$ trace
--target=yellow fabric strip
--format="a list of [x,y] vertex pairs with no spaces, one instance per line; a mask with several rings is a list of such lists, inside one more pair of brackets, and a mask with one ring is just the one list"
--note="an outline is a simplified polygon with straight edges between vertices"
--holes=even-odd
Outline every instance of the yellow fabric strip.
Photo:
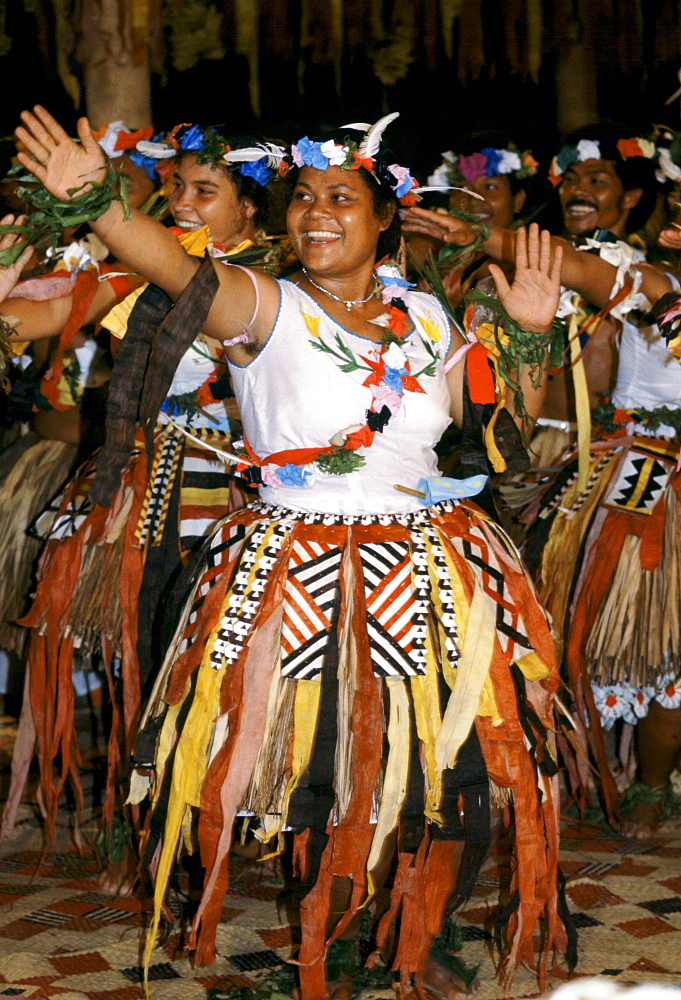
[[442,798],[441,783],[441,773],[437,770],[435,756],[435,742],[441,726],[441,711],[438,678],[437,660],[433,646],[433,632],[429,629],[426,634],[425,648],[426,658],[426,675],[411,678],[411,683],[414,705],[416,726],[419,739],[422,743],[426,769],[426,802],[424,811],[427,818],[439,825],[442,825],[442,817],[437,807]]
[[408,783],[411,735],[408,688],[403,679],[390,677],[385,680],[390,702],[390,714],[387,734],[389,747],[378,817],[367,864],[368,874],[368,899],[372,898],[377,889],[372,874],[381,859],[384,844],[386,839],[397,826],[399,814],[406,796]]
[[439,770],[452,767],[455,763],[458,752],[469,733],[479,706],[481,693],[489,670],[496,634],[494,613],[480,584],[477,580],[471,604],[466,637],[462,645],[457,671],[456,685],[446,707],[441,729],[436,741],[436,764]]
[[187,805],[199,805],[201,786],[204,778],[209,745],[219,705],[219,690],[224,677],[224,671],[214,669],[210,664],[211,652],[220,627],[219,620],[206,646],[191,707],[177,745],[162,847],[155,882],[153,919],[146,939],[144,956],[145,988],[148,996],[148,971],[160,920],[160,916],[170,874],[176,855],[178,841],[182,828],[186,826]]
[[591,418],[588,388],[584,363],[578,334],[579,326],[579,316],[575,313],[570,316],[569,329],[569,339],[576,412],[578,433],[578,475],[577,486],[580,491],[585,489],[588,480],[589,460],[589,449],[591,438]]
[[285,824],[290,798],[297,787],[310,762],[317,725],[321,688],[321,678],[311,680],[287,681],[296,684],[296,691],[294,711],[294,728],[292,758],[292,773],[283,796],[281,816],[278,823],[268,830],[267,837],[268,841],[280,832]]

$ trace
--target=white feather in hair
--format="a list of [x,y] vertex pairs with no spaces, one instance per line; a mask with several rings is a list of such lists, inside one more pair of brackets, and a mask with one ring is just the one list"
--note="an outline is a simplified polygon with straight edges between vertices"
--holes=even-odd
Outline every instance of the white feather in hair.
[[266,157],[266,166],[272,168],[277,168],[286,154],[286,149],[273,143],[263,143],[254,147],[250,147],[229,151],[224,154],[222,158],[226,163],[247,162],[254,162],[262,159]]
[[365,130],[365,135],[360,144],[358,150],[358,154],[361,158],[366,159],[373,158],[380,148],[381,137],[383,132],[388,125],[399,116],[399,112],[394,112],[379,119],[375,124],[371,125],[367,123],[354,123],[341,126],[341,128],[349,128]]

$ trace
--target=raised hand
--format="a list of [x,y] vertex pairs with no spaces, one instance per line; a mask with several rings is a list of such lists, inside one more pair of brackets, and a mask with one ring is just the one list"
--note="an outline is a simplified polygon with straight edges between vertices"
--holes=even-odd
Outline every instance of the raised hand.
[[540,235],[539,227],[534,222],[527,233],[523,227],[517,231],[514,281],[510,286],[502,269],[496,263],[488,266],[495,283],[499,299],[509,316],[521,327],[532,332],[545,333],[550,327],[555,316],[560,294],[560,279],[563,251],[560,245],[552,249],[549,231],[543,230]]
[[81,189],[90,182],[100,182],[106,173],[106,161],[103,151],[93,137],[87,119],[80,118],[77,128],[81,144],[75,143],[52,116],[41,105],[36,105],[32,112],[24,111],[21,115],[22,125],[16,129],[15,135],[24,145],[31,155],[24,152],[17,153],[19,161],[57,200],[68,201],[74,196],[68,192]]
[[[32,246],[27,246],[15,262],[7,267],[0,266],[0,304],[8,296],[18,281],[22,271],[32,256],[33,250]],[[0,236],[0,254],[4,251],[21,244],[23,238],[17,233],[8,233]],[[9,225],[22,225],[25,220],[24,216],[7,215],[0,220],[0,226]]]
[[461,246],[468,246],[475,240],[476,234],[472,229],[471,224],[462,221],[450,215],[446,215],[417,207],[410,207],[403,210],[402,221],[402,231],[418,233],[449,244],[455,244]]
[[676,250],[681,250],[681,229],[672,224],[663,229],[658,238],[659,243],[666,248]]

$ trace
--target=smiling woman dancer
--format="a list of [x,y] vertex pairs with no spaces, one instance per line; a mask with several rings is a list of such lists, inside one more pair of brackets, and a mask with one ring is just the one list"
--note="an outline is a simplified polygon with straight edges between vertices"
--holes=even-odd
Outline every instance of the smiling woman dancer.
[[[556,680],[551,633],[517,554],[503,532],[466,499],[431,500],[436,470],[433,447],[451,417],[462,419],[464,364],[444,365],[464,343],[431,295],[410,291],[393,268],[374,268],[399,233],[398,199],[410,196],[413,180],[379,148],[384,119],[360,141],[299,142],[290,150],[295,182],[287,224],[302,267],[289,281],[190,258],[167,231],[137,214],[128,222],[116,203],[91,225],[112,251],[124,246],[129,263],[183,304],[199,280],[216,293],[202,329],[225,345],[245,431],[242,463],[260,486],[261,500],[226,518],[217,529],[147,714],[148,730],[161,737],[145,763],[156,768],[147,854],[155,879],[155,934],[180,839],[189,844],[194,821],[205,881],[190,940],[198,964],[211,963],[228,877],[228,855],[235,816],[244,811],[259,818],[261,838],[277,846],[291,830],[302,926],[298,968],[301,1000],[351,996],[352,964],[347,951],[361,915],[390,875],[388,898],[375,930],[377,948],[406,986],[411,978],[448,998],[461,996],[463,984],[437,960],[447,949],[430,949],[447,916],[469,895],[489,837],[489,802],[507,805],[515,859],[504,971],[533,958],[533,929],[544,915],[546,951],[568,948],[557,894],[557,793],[551,736],[551,700]],[[57,199],[79,183],[101,179],[105,162],[83,119],[78,146],[39,106],[17,132],[31,154],[21,160]],[[493,268],[505,307],[518,323],[541,334],[551,325],[557,301],[560,254],[553,261],[535,227],[527,244],[521,233],[514,284]],[[146,777],[137,775],[132,794],[143,795]],[[467,496],[464,484],[451,486],[449,497]]]
[[[188,343],[162,401],[153,432],[151,474],[145,468],[144,435],[133,441],[134,420],[130,421],[129,451],[116,471],[113,488],[95,504],[87,501],[95,466],[106,462],[106,452],[83,466],[38,520],[49,544],[39,564],[37,596],[23,624],[33,626],[29,650],[27,691],[20,724],[22,736],[12,764],[13,776],[0,834],[11,833],[34,753],[40,764],[40,787],[45,810],[47,839],[50,843],[61,788],[52,775],[55,761],[70,769],[76,802],[82,797],[77,766],[73,697],[65,681],[76,649],[101,654],[97,661],[108,678],[114,716],[111,725],[105,805],[105,830],[114,822],[115,793],[123,761],[128,759],[146,683],[152,688],[155,668],[162,660],[160,632],[165,599],[171,582],[227,509],[243,505],[242,493],[211,449],[229,446],[235,409],[230,402],[226,365],[219,346],[196,331],[195,343]],[[224,148],[237,142],[195,125],[172,130],[172,143],[151,143],[147,162],[171,162],[175,169],[169,203],[175,234],[188,252],[203,257],[209,241],[214,253],[224,255],[246,251],[263,259],[274,252],[270,244],[256,248],[256,221],[267,196],[265,186],[275,174],[256,162],[229,166],[220,158]],[[141,333],[139,320],[128,325],[133,308],[145,307],[144,286],[136,290],[101,320],[122,351],[114,371],[111,395],[119,409],[134,378],[136,347]],[[105,879],[115,888],[122,879],[133,882],[134,853],[121,850],[125,828],[119,811],[114,837],[104,836],[109,847],[101,852],[113,870]],[[21,333],[44,335],[49,324],[34,303],[11,299],[22,313]],[[53,703],[46,704],[45,691],[58,691]]]

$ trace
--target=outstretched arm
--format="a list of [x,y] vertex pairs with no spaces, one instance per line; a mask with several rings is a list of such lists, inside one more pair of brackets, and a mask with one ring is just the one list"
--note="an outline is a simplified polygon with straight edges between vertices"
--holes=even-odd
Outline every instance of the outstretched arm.
[[[599,308],[606,306],[610,300],[617,269],[597,256],[579,251],[566,241],[551,235],[550,239],[552,247],[562,247],[563,253],[562,280],[564,285],[584,296],[586,300]],[[452,217],[415,207],[406,210],[403,227],[406,231],[420,233],[443,242],[464,246],[472,244],[475,237],[470,224]],[[484,250],[503,264],[513,265],[517,233],[493,227],[491,235],[483,245]],[[671,289],[671,284],[662,272],[650,265],[638,265],[643,277],[641,289],[650,301],[654,302]]]
[[[539,335],[548,332],[555,317],[560,294],[562,251],[561,245],[553,247],[548,231],[539,231],[537,224],[532,224],[527,232],[522,228],[517,234],[514,281],[510,284],[501,268],[493,264],[490,268],[500,302],[510,317],[522,328]],[[520,381],[527,415],[533,420],[538,416],[545,396],[546,384],[543,378],[538,386],[533,385],[528,365],[523,365]],[[461,412],[461,398],[463,382],[463,362],[459,362],[449,373],[449,381],[453,402],[452,417],[457,422]],[[519,424],[522,418],[515,412],[512,389],[507,388],[505,404]]]
[[[106,173],[106,161],[102,150],[92,135],[88,120],[82,117],[78,123],[79,144],[73,141],[55,119],[42,106],[36,106],[33,113],[26,111],[21,114],[22,124],[15,132],[30,154],[18,153],[19,160],[56,199],[66,201],[91,184],[101,183]],[[186,253],[172,234],[159,223],[132,208],[132,219],[125,220],[123,205],[114,200],[105,213],[91,223],[92,228],[116,257],[123,260],[151,282],[160,286],[174,299],[178,298],[198,269],[199,261]],[[220,341],[242,332],[243,324],[250,322],[255,300],[252,284],[238,269],[219,266],[220,287],[204,331]],[[270,324],[267,317],[253,328],[257,339],[266,339]],[[243,361],[237,351],[234,361]]]

